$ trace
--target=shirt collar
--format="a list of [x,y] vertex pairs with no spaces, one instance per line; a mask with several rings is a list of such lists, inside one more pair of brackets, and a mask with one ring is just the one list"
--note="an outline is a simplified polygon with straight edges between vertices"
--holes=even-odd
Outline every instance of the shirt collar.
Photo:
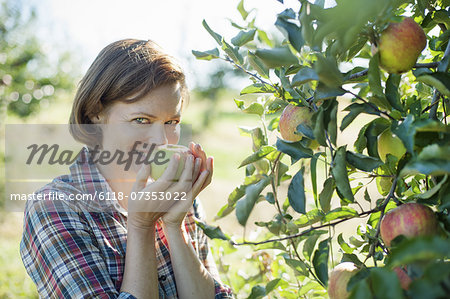
[[89,194],[92,196],[92,200],[86,200],[85,203],[88,209],[95,212],[116,211],[126,216],[127,215],[127,211],[119,205],[118,200],[115,200],[115,194],[104,177],[100,172],[95,164],[90,158],[89,150],[85,145],[80,152],[77,159],[70,167],[70,171],[73,184],[77,186],[85,194]]

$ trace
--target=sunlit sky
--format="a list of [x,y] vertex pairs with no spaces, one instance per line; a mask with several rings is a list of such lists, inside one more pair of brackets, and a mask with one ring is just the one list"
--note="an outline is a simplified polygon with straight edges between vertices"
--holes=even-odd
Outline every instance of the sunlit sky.
[[[188,74],[197,74],[203,70],[211,68],[213,63],[195,60],[191,54],[191,50],[208,50],[217,46],[212,38],[201,25],[204,18],[211,27],[229,40],[239,31],[230,25],[229,18],[241,24],[244,22],[236,8],[240,0],[128,0],[124,1],[114,0],[31,0],[38,7],[40,26],[38,34],[62,48],[67,47],[79,54],[81,69],[83,73],[92,62],[99,51],[110,42],[124,38],[152,39],[158,43],[167,51],[179,59],[183,67]],[[257,13],[256,25],[265,30],[276,30],[273,24],[276,20],[276,15],[288,7],[298,9],[299,5],[298,0],[285,0],[284,5],[276,0],[245,0],[244,5],[247,11],[254,9],[251,16]]]

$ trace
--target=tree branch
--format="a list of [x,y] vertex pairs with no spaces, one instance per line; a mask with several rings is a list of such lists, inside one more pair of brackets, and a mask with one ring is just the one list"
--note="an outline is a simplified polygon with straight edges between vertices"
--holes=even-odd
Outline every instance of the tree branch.
[[[302,232],[284,237],[271,239],[263,241],[255,242],[249,242],[235,243],[234,241],[230,241],[232,245],[238,246],[243,245],[257,245],[274,242],[292,239],[303,236],[314,230],[327,227],[334,226],[341,223],[355,218],[356,217],[351,217],[353,218],[345,218],[335,222],[323,224],[318,226],[314,226]],[[372,213],[379,211],[379,207],[371,210],[363,212],[358,214],[358,217],[363,217]]]
[[[413,68],[435,68],[438,66],[438,62],[431,62],[429,63],[419,63],[415,64]],[[351,80],[365,76],[368,74],[368,69],[365,69],[361,71],[350,75],[347,80]]]
[[351,94],[357,98],[370,106],[375,110],[381,114],[382,114],[395,121],[396,119],[391,116],[386,112],[381,110],[375,105],[369,102],[363,98],[356,94],[348,90],[343,89],[345,90],[344,91]]

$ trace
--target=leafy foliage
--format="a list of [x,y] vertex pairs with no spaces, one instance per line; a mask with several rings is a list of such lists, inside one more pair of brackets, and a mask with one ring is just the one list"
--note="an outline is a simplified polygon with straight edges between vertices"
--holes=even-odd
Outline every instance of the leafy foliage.
[[[321,297],[326,293],[329,272],[338,262],[354,262],[360,269],[347,286],[352,298],[420,298],[421,294],[428,298],[444,298],[450,288],[448,269],[449,248],[450,168],[450,128],[448,124],[450,79],[448,70],[450,58],[448,1],[340,0],[334,7],[324,8],[324,1],[300,1],[300,9],[287,8],[278,14],[273,28],[279,29],[282,42],[255,26],[256,14],[246,10],[243,0],[237,6],[243,20],[231,24],[240,30],[231,40],[217,33],[203,20],[203,25],[220,47],[213,50],[192,52],[200,59],[226,61],[249,76],[252,83],[241,91],[241,95],[258,94],[258,100],[235,100],[236,105],[243,113],[254,114],[261,124],[245,132],[253,141],[253,154],[245,158],[239,167],[245,167],[245,181],[231,193],[226,204],[218,213],[217,218],[229,217],[234,210],[240,225],[247,227],[250,214],[260,202],[274,206],[271,221],[256,221],[255,225],[261,228],[251,241],[232,236],[224,247],[235,249],[250,246],[253,251],[252,262],[260,272],[247,279],[234,275],[229,282],[240,297],[259,298],[275,292],[277,298]],[[427,33],[428,45],[413,70],[401,75],[385,73],[380,67],[379,54],[371,52],[371,45],[377,46],[379,36],[388,24],[409,14]],[[380,236],[380,222],[385,213],[406,202],[418,202],[432,207],[439,222],[439,229],[434,236],[395,239],[392,247],[386,247]],[[304,136],[297,143],[278,139],[272,144],[268,143],[278,132],[280,114],[287,104],[306,106],[312,110],[312,127],[299,122],[296,133]],[[406,153],[398,158],[393,151],[381,158],[378,152],[379,147],[390,147],[377,137],[389,129],[406,149]],[[402,289],[393,268],[404,267],[412,281],[409,290]],[[335,229],[339,224],[356,219],[361,223],[351,231],[336,234]],[[349,132],[355,137],[347,142],[342,136]],[[447,275],[436,275],[437,270],[445,267]],[[212,237],[225,239],[215,228]],[[228,276],[233,274],[233,265],[225,270]],[[249,284],[249,288],[242,290],[243,283]],[[282,195],[287,188],[287,199]]]
[[27,7],[21,1],[1,0],[0,4],[1,8],[0,15],[0,111],[6,108],[12,113],[21,117],[26,117],[39,109],[41,100],[46,101],[53,98],[60,91],[73,89],[76,73],[73,68],[69,70],[67,66],[72,66],[71,56],[68,52],[60,56],[57,61],[50,61],[41,43],[32,31],[37,17],[34,8]]

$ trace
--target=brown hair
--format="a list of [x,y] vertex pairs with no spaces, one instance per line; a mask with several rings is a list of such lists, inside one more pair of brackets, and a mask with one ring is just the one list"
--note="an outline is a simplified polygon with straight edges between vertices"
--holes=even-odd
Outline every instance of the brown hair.
[[165,53],[160,46],[150,40],[125,39],[111,43],[100,52],[80,82],[73,104],[69,121],[71,135],[78,141],[88,145],[96,144],[98,140],[98,132],[89,132],[83,124],[92,124],[91,119],[107,109],[113,103],[119,101],[127,103],[135,102],[155,88],[169,84],[178,83],[182,86],[183,94],[183,105],[188,99],[188,92],[183,71],[171,56]]

